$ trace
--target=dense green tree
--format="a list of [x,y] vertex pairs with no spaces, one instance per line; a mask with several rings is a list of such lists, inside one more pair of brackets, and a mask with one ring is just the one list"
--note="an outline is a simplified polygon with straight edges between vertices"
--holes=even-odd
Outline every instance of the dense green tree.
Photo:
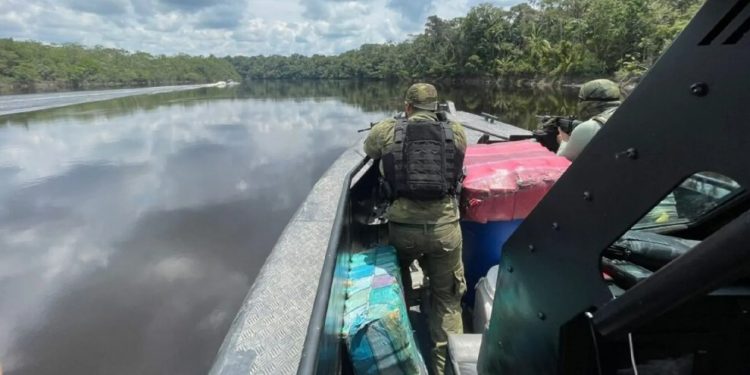
[[448,20],[433,16],[427,18],[424,31],[400,43],[370,44],[333,56],[316,55],[264,56],[195,57],[186,55],[156,56],[141,52],[134,53],[99,46],[87,48],[74,44],[59,46],[0,39],[0,84],[30,85],[44,83],[67,87],[142,85],[206,82],[229,79],[364,79],[373,80],[539,78],[554,80],[616,74],[623,80],[638,77],[655,61],[700,7],[702,0],[533,0],[505,9],[488,4],[474,6],[466,16]]
[[181,55],[171,57],[151,55],[143,52],[131,53],[123,50],[100,47],[87,48],[74,44],[68,44],[60,46],[47,45],[35,42],[24,42],[7,39],[0,39],[0,83],[24,87],[39,85],[44,87],[71,88],[113,86],[139,86],[146,85],[211,82],[230,79],[239,80],[240,76],[229,61],[212,56],[204,57]]
[[466,16],[449,20],[433,16],[428,18],[423,32],[402,43],[368,44],[336,56],[277,56],[233,57],[227,58],[245,79],[332,79],[418,79],[532,77],[559,80],[568,77],[621,74],[623,78],[643,73],[683,28],[701,5],[702,0],[535,0],[506,10],[489,4],[481,4],[472,8]]

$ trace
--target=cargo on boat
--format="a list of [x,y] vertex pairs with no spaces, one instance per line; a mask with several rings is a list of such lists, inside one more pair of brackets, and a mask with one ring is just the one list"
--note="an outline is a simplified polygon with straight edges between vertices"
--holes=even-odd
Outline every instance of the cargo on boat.
[[[632,373],[715,374],[750,374],[750,253],[747,245],[750,240],[750,172],[745,155],[750,135],[745,129],[749,116],[747,67],[750,63],[746,23],[750,13],[747,1],[709,1],[572,165],[531,141],[510,141],[530,132],[464,112],[448,111],[466,126],[469,140],[484,143],[467,150],[467,176],[462,193],[465,265],[472,268],[473,302],[465,301],[467,333],[449,337],[450,368],[457,374],[628,374]],[[320,181],[289,224],[248,295],[220,351],[212,374],[269,373],[327,374],[378,373],[382,369],[401,368],[404,373],[422,373],[426,347],[424,316],[430,312],[423,299],[404,299],[400,289],[411,288],[426,293],[425,282],[403,285],[393,267],[372,257],[387,246],[387,221],[374,194],[380,173],[377,163],[363,156],[359,143],[343,154]],[[384,343],[378,351],[353,337]],[[370,310],[363,301],[377,301]]]

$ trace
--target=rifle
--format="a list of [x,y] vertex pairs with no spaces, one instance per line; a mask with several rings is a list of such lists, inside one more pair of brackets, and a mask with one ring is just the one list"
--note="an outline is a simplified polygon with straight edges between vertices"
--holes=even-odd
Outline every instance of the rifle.
[[[435,113],[439,121],[448,121],[447,113],[449,110],[448,103],[440,103],[436,112]],[[371,122],[368,128],[357,129],[357,133],[370,131],[377,122]],[[404,112],[400,112],[394,116],[394,119],[399,119],[406,118],[406,114]]]
[[541,121],[537,129],[533,131],[531,135],[511,135],[509,141],[529,139],[534,139],[552,152],[557,152],[559,145],[557,141],[557,136],[561,130],[569,135],[577,125],[582,123],[573,116],[563,116],[537,115],[536,117]]
[[357,131],[358,133],[370,131],[377,122],[370,122],[369,127],[367,128],[358,129]]
[[540,121],[542,127],[552,128],[559,129],[568,134],[571,134],[574,128],[582,122],[576,119],[574,115],[564,116],[537,115],[536,116]]

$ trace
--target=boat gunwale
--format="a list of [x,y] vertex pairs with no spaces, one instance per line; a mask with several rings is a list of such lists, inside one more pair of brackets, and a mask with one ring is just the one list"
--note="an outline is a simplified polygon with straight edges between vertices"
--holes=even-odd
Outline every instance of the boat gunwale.
[[[361,174],[353,173],[354,166],[367,164],[362,150],[363,136],[339,157],[315,185],[285,228],[243,301],[214,360],[209,374],[281,373],[314,373],[317,366],[320,340],[325,324],[326,311],[314,321],[311,307],[319,303],[320,285],[316,284],[313,300],[308,306],[308,300],[298,301],[290,306],[281,304],[278,299],[289,298],[288,293],[300,294],[300,290],[289,290],[292,286],[286,284],[286,289],[272,283],[274,273],[281,269],[286,269],[284,256],[291,252],[295,255],[304,255],[285,249],[290,247],[309,248],[317,241],[326,249],[325,258],[322,252],[306,253],[307,257],[313,256],[302,275],[294,275],[311,283],[311,278],[317,276],[315,280],[333,279],[335,266],[327,272],[317,267],[318,261],[336,263],[336,254],[329,257],[326,252],[330,247],[337,227],[341,230],[342,221],[334,223],[339,211],[342,194],[348,194],[351,183],[340,185],[343,178],[361,178]],[[488,123],[483,116],[459,111],[449,114],[449,118],[459,121],[464,127],[468,143],[476,143],[480,136],[487,134],[492,136],[518,134],[526,135],[531,134],[528,130],[501,122]],[[300,313],[293,318],[298,320],[283,326],[265,326],[277,322],[278,318],[267,319],[253,315],[285,313],[288,309]],[[320,230],[331,234],[322,239],[322,233],[307,234],[306,238],[297,235],[304,223],[317,223]],[[316,338],[300,337],[312,330],[317,331]],[[331,290],[329,286],[324,299],[327,308]],[[338,197],[335,212],[332,206],[333,196]],[[315,342],[315,351],[308,349],[311,341]],[[346,192],[338,191],[335,186],[341,186]],[[269,330],[274,330],[275,335],[270,337]],[[305,345],[295,345],[297,340]]]
[[347,207],[350,199],[352,179],[357,175],[368,162],[370,158],[366,156],[344,176],[344,180],[331,232],[319,281],[316,295],[306,334],[297,374],[314,374],[317,366],[319,348],[325,326],[325,322],[333,283],[337,255],[343,232],[343,221],[348,212]]

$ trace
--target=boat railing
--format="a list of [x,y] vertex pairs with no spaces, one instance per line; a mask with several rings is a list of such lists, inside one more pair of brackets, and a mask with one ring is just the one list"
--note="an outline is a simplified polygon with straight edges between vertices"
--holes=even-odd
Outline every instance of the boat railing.
[[[353,177],[368,163],[370,157],[364,157],[354,168],[345,175],[342,189],[324,260],[318,285],[318,290],[315,298],[298,368],[297,374],[304,375],[318,373],[321,344],[324,339],[327,312],[329,307],[338,251],[346,227],[344,222],[348,217],[348,209],[350,197],[350,189]],[[330,361],[335,365],[337,361]]]

